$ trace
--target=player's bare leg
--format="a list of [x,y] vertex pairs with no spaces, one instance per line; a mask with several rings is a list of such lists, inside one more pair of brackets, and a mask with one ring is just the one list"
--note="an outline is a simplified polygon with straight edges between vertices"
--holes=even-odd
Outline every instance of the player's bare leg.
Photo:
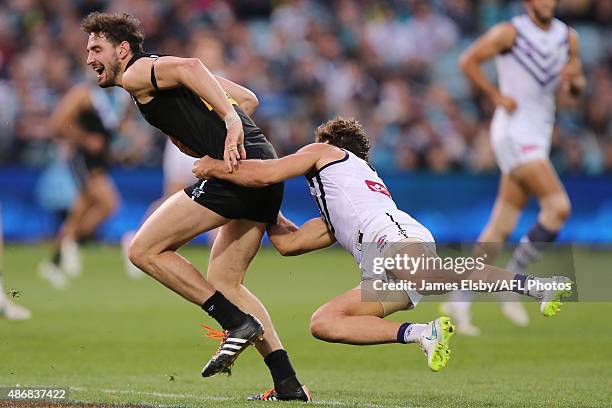
[[[146,275],[129,260],[128,251],[130,245],[136,233],[136,230],[130,230],[123,233],[121,240],[122,254],[124,261],[124,267],[128,276],[134,279],[138,279]],[[184,189],[188,185],[185,185],[181,182],[171,180],[164,182],[164,192],[163,196],[159,198],[149,205],[143,219],[147,219],[163,202],[174,194]]]
[[[311,331],[315,337],[327,341],[361,345],[398,342],[405,343],[419,343],[428,356],[428,364],[432,370],[437,371],[444,368],[450,356],[449,341],[454,331],[454,327],[448,317],[441,317],[427,324],[406,323],[402,324],[386,321],[382,318],[409,306],[413,295],[408,296],[404,290],[371,290],[377,285],[368,285],[365,280],[360,287],[341,295],[319,308],[311,318]],[[495,286],[474,290],[488,292],[514,291],[540,301],[540,310],[546,316],[551,316],[557,313],[562,299],[571,294],[571,289],[566,289],[571,282],[565,277],[539,278],[518,274],[487,264],[460,274],[443,268],[441,263],[433,263],[427,267],[423,266],[415,270],[400,269],[388,271],[398,280],[413,282],[416,286],[415,296],[440,295],[449,291],[435,287],[438,283],[446,284],[450,283],[461,285],[462,281],[494,284]],[[386,257],[391,258],[406,256],[417,259],[438,258],[429,245],[417,239],[410,238],[395,244],[395,248],[387,252]],[[533,283],[555,284],[558,289],[542,289],[529,285]]]
[[50,261],[43,261],[39,267],[39,274],[46,279],[56,288],[65,288],[68,283],[67,277],[75,277],[81,273],[82,265],[78,246],[78,242],[83,238],[91,236],[99,225],[114,212],[118,202],[118,195],[112,182],[106,172],[93,170],[89,175],[86,184],[80,192],[69,214],[57,235],[53,245],[53,255]]
[[274,350],[282,349],[282,344],[273,327],[272,321],[265,307],[261,302],[243,283],[246,272],[251,262],[259,249],[266,228],[266,224],[245,220],[232,220],[220,228],[218,235],[212,247],[208,269],[207,279],[216,289],[221,291],[230,300],[240,308],[258,317],[265,329],[264,340],[254,345],[264,357]]
[[153,212],[136,234],[130,246],[128,254],[131,261],[143,271],[194,304],[200,305],[215,292],[215,289],[189,261],[176,252],[183,245],[202,233],[227,223],[229,220],[191,200],[184,192],[180,191],[172,196]]
[[[259,318],[265,329],[263,340],[254,344],[262,356],[271,373],[274,384],[274,397],[278,399],[289,400],[311,399],[298,380],[287,355],[275,330],[269,314],[262,302],[243,284],[245,274],[252,260],[260,247],[266,224],[245,220],[233,220],[220,228],[212,248],[207,277],[210,283],[223,293],[231,301],[243,310]],[[265,394],[254,397],[262,398]]]
[[[493,209],[487,224],[477,240],[484,245],[475,248],[474,256],[479,257],[483,251],[487,253],[487,259],[491,262],[497,255],[501,247],[515,228],[521,213],[529,198],[529,194],[521,184],[511,174],[501,174],[498,192]],[[454,292],[449,295],[448,301],[441,306],[442,312],[452,317],[458,333],[468,335],[479,335],[480,329],[472,324],[470,309],[473,296],[468,292]],[[508,318],[516,324],[523,326],[528,323],[528,316],[521,303],[514,302],[502,302],[502,311]]]
[[561,229],[571,212],[571,205],[567,194],[555,170],[549,160],[543,159],[527,163],[516,168],[512,173],[528,191],[536,197],[540,206],[540,210],[538,216],[538,223],[551,232],[556,233]]
[[[525,274],[529,265],[541,258],[542,243],[547,244],[554,241],[569,215],[571,210],[569,198],[549,160],[542,159],[530,162],[520,166],[513,170],[511,174],[522,186],[525,192],[535,196],[538,200],[540,208],[537,221],[521,239],[519,245],[515,250],[510,261],[505,268],[519,274]],[[527,323],[529,319],[520,319],[521,316],[527,317],[521,302],[504,302],[502,309],[505,315],[518,325],[522,322]]]
[[[492,265],[484,264],[476,266],[469,270],[454,271],[443,268],[441,262],[431,262],[424,265],[415,270],[398,269],[389,271],[396,277],[401,280],[414,282],[420,295],[436,295],[449,292],[435,284],[453,284],[461,288],[463,284],[468,283],[480,285],[485,283],[484,287],[469,285],[468,290],[479,292],[512,292],[535,299],[540,303],[540,310],[544,316],[553,316],[559,312],[562,299],[570,296],[572,292],[570,279],[562,276],[553,276],[549,278],[541,278],[513,272]],[[409,239],[402,248],[393,252],[392,257],[398,255],[402,257],[434,259],[438,257],[427,244],[415,242]]]
[[529,198],[528,192],[509,174],[502,174],[500,181],[498,193],[491,215],[487,224],[478,238],[478,242],[489,243],[504,243],[515,228],[521,213]]
[[93,171],[86,188],[86,192],[90,200],[91,205],[85,212],[77,224],[76,228],[72,229],[68,235],[69,238],[76,240],[92,235],[101,223],[114,213],[119,204],[119,196],[115,187],[109,176],[104,172],[99,172]]
[[[91,206],[90,197],[83,189],[77,197],[72,207],[68,216],[57,235],[53,243],[53,254],[49,260],[43,260],[38,267],[38,274],[52,285],[55,289],[65,289],[69,282],[68,273],[74,276],[80,274],[81,265],[80,256],[76,242],[64,238],[77,228],[79,221]],[[65,273],[66,269],[70,272]]]
[[[407,306],[407,302],[388,303],[386,307],[382,302],[376,301],[367,302],[362,300],[362,294],[361,287],[357,287],[334,298],[317,309],[311,317],[310,329],[313,336],[323,341],[361,345],[383,344],[397,342],[397,333],[401,323],[384,320],[384,317]],[[395,306],[398,303],[401,307]]]
[[148,218],[133,239],[128,252],[131,262],[164,285],[191,302],[200,306],[225,329],[225,336],[217,353],[207,366],[208,370],[202,375],[209,376],[221,372],[229,372],[231,366],[242,351],[263,335],[263,327],[251,316],[246,314],[227,299],[221,292],[216,290],[189,261],[176,252],[180,247],[198,235],[209,230],[226,224],[229,220],[195,202],[181,190],[169,198]]
[[427,357],[428,366],[434,371],[439,371],[445,367],[450,356],[449,342],[454,332],[454,328],[449,318],[441,317],[425,324],[405,322],[401,323],[384,320],[385,316],[406,308],[410,305],[410,301],[406,293],[402,291],[404,300],[396,299],[392,302],[382,301],[364,301],[362,287],[357,287],[333,299],[318,309],[311,318],[311,333],[317,338],[325,341],[361,345],[393,343],[417,343],[425,353]]

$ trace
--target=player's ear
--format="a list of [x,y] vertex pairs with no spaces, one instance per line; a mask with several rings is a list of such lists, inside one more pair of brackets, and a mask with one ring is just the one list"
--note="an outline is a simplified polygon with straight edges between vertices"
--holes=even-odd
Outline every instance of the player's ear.
[[119,46],[119,58],[122,59],[127,57],[130,51],[130,46],[128,42],[123,40]]

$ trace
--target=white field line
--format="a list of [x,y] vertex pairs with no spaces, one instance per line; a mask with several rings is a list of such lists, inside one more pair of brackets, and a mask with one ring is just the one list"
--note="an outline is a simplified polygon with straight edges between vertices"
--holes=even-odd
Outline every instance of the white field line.
[[110,394],[127,394],[149,396],[164,398],[181,398],[198,400],[221,401],[228,401],[232,399],[228,397],[222,397],[202,395],[184,394],[169,393],[149,392],[133,390],[100,389],[90,389],[82,387],[70,387],[71,390],[80,391],[98,392]]
[[[150,396],[164,398],[178,398],[198,400],[219,401],[230,401],[234,398],[225,397],[202,395],[185,394],[169,393],[149,392],[133,390],[101,389],[90,389],[82,387],[70,387],[71,390],[80,391],[98,392],[110,394],[118,394]],[[353,407],[376,408],[418,408],[418,407],[403,405],[401,406],[397,405],[395,406],[381,405],[365,402],[354,405],[356,404],[335,400],[317,400],[310,403],[314,405],[331,405],[341,407]]]

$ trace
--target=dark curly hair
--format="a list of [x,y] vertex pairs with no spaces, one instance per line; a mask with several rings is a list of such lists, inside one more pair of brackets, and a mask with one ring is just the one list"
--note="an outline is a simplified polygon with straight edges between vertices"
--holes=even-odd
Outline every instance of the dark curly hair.
[[368,161],[370,148],[370,143],[363,127],[355,118],[349,118],[338,117],[321,124],[315,131],[315,138],[316,142],[327,142],[332,145],[348,150],[363,160]]
[[81,29],[88,34],[104,35],[113,45],[117,45],[124,41],[128,42],[133,53],[138,53],[142,52],[145,35],[141,28],[141,24],[139,20],[130,14],[124,13],[110,13],[92,12],[83,19],[81,23]]

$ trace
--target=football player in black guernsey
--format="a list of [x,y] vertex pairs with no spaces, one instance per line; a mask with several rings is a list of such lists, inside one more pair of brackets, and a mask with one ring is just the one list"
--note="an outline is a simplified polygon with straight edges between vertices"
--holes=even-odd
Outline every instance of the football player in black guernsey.
[[[224,332],[212,332],[208,335],[222,338],[218,351],[203,368],[202,375],[206,377],[222,372],[229,372],[238,355],[252,343],[257,348],[271,372],[275,388],[274,398],[282,400],[310,400],[309,392],[298,380],[263,304],[242,283],[247,268],[259,248],[267,225],[276,221],[283,194],[283,184],[279,183],[263,188],[246,188],[221,180],[203,180],[167,199],[145,222],[135,236],[128,250],[129,259],[139,268],[186,299],[200,306],[223,327]],[[184,152],[196,158],[207,156],[225,160],[230,172],[242,158],[273,159],[277,157],[273,148],[261,131],[235,100],[255,98],[252,92],[227,80],[213,76],[199,59],[148,54],[142,51],[144,36],[138,20],[129,14],[93,12],[82,21],[82,30],[89,35],[87,45],[87,64],[97,72],[97,84],[102,87],[121,86],[131,95],[144,118],[167,135]],[[191,263],[175,251],[198,235],[217,227],[221,227],[212,249],[206,279]]]

